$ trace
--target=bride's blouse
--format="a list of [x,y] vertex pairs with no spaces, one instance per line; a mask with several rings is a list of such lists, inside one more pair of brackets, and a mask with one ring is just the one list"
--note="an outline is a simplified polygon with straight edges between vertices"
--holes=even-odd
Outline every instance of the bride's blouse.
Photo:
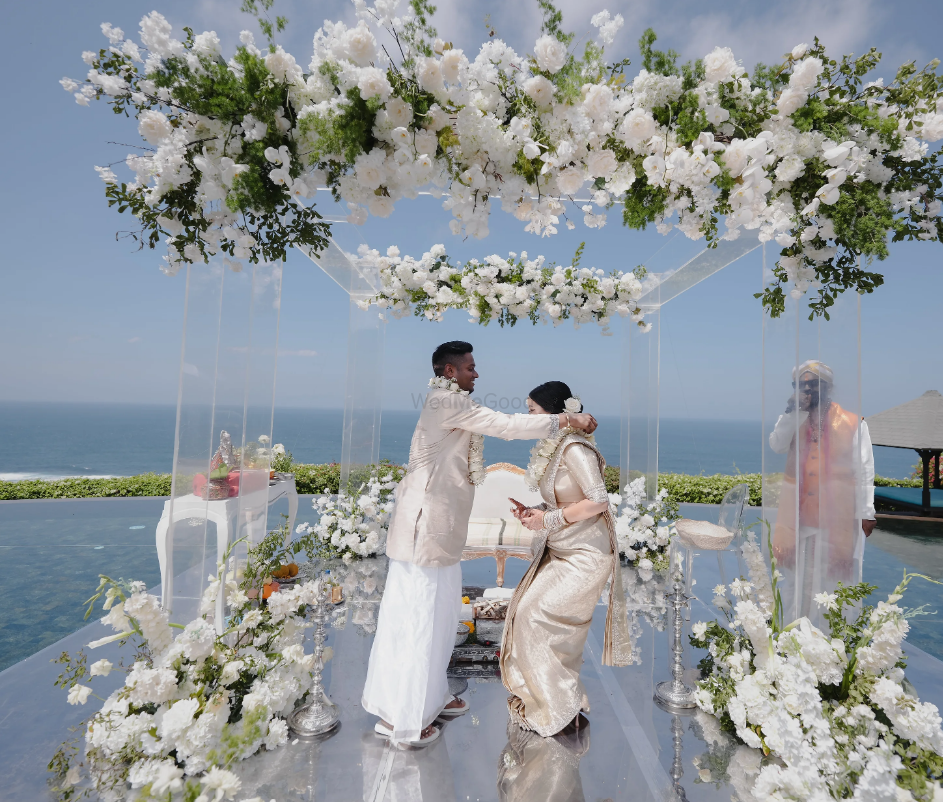
[[[544,508],[563,508],[587,498],[595,502],[608,502],[608,496],[596,453],[589,447],[579,442],[568,444],[553,476],[552,468],[546,471],[540,482],[540,490],[545,503]],[[548,539],[548,546],[557,552],[588,549],[604,554],[612,554],[609,529],[601,513],[586,519],[568,524],[561,529],[551,533]]]
[[567,446],[554,479],[553,491],[558,505],[562,506],[581,501],[585,498],[598,503],[608,502],[608,495],[603,478],[599,469],[597,456],[590,448],[580,443],[573,443]]

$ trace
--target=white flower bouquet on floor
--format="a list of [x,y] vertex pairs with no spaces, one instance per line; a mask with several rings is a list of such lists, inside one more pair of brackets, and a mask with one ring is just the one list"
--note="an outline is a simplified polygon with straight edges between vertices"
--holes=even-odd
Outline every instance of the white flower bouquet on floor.
[[634,565],[643,570],[665,570],[668,566],[668,553],[670,541],[677,533],[673,523],[678,517],[678,504],[669,500],[667,490],[660,490],[655,501],[648,505],[643,502],[645,491],[645,478],[640,477],[628,484],[615,504],[617,508],[615,520],[616,534],[620,552]]
[[304,523],[295,528],[297,533],[305,533],[314,537],[318,555],[325,559],[340,558],[347,561],[376,555],[385,543],[394,502],[393,498],[399,475],[394,471],[382,477],[376,474],[360,487],[357,494],[340,494],[336,496],[322,496],[314,499],[312,504],[319,517],[315,524]]
[[[78,758],[76,746],[65,743],[50,763],[53,789],[61,799],[73,799],[93,793],[108,799],[210,800],[232,799],[241,782],[229,768],[264,748],[271,750],[288,741],[286,717],[310,688],[313,659],[303,648],[306,608],[317,601],[319,581],[306,582],[271,594],[266,600],[251,598],[246,579],[241,585],[212,576],[202,598],[201,615],[182,628],[170,623],[157,598],[147,593],[144,584],[102,577],[96,593],[89,601],[88,616],[99,599],[108,613],[102,620],[118,633],[88,644],[90,650],[112,641],[132,644],[135,658],[128,668],[103,659],[89,665],[84,651],[74,658],[65,653],[57,660],[67,666],[55,684],[67,690],[69,704],[85,704],[93,691],[87,680],[116,671],[126,671],[125,683],[103,700],[102,708],[86,721],[84,755]],[[231,614],[221,636],[206,615],[213,611],[218,592],[226,592]],[[281,531],[267,537],[282,538]]]
[[[914,574],[907,574],[886,601],[862,608],[853,621],[854,611],[877,587],[864,583],[821,594],[815,600],[825,608],[830,632],[825,634],[804,617],[783,627],[775,561],[771,580],[756,573],[755,559],[747,558],[752,581],[737,579],[728,586],[734,601],[728,601],[725,586],[717,586],[714,604],[727,615],[728,624],[699,622],[693,626],[692,645],[709,650],[700,665],[704,678],[697,686],[698,707],[718,717],[722,729],[750,747],[762,750],[777,759],[760,769],[752,793],[758,799],[936,800],[943,791],[943,733],[940,714],[934,705],[920,702],[904,678],[903,640],[909,629],[908,618],[923,612],[897,605]],[[758,553],[755,537],[751,534],[746,544]]]

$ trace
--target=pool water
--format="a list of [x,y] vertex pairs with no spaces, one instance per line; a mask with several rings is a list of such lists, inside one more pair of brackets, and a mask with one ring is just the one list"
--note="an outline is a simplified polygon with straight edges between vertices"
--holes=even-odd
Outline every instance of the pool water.
[[[84,603],[97,587],[99,574],[141,580],[153,588],[160,580],[155,544],[156,528],[165,498],[131,498],[0,502],[0,660],[0,671],[84,626]],[[943,581],[943,522],[882,521],[866,545],[864,579],[881,588],[871,603],[887,596],[900,580],[905,570],[919,572]],[[911,618],[910,643],[943,660],[943,619],[938,615]],[[914,578],[905,598],[908,608],[927,604],[930,611],[943,607],[943,587]],[[483,559],[463,563],[466,585],[494,584],[494,561]],[[706,505],[683,505],[682,515],[716,521],[716,508]],[[179,548],[175,553],[175,571],[184,572],[196,559],[196,547],[189,553]],[[512,587],[520,578],[527,564],[520,560],[508,560],[506,584]],[[312,519],[309,497],[300,497],[299,522]],[[278,526],[281,510],[276,504],[270,512],[269,527]],[[746,523],[753,522],[748,512]]]

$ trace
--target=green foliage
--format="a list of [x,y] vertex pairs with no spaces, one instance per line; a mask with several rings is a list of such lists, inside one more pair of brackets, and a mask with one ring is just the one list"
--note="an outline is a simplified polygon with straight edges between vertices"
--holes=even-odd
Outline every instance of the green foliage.
[[241,12],[251,14],[257,18],[261,30],[268,40],[270,48],[274,51],[275,47],[274,40],[274,34],[285,30],[288,20],[282,16],[276,16],[273,21],[267,13],[274,4],[274,0],[242,0]]
[[278,473],[292,473],[294,463],[292,453],[286,450],[283,454],[273,453],[270,465],[270,469]]
[[552,0],[537,0],[537,4],[542,14],[541,33],[553,36],[559,41],[567,45],[571,43],[574,37],[574,33],[567,33],[561,28],[563,19],[562,12],[553,4]]
[[52,480],[28,480],[13,482],[0,482],[0,500],[114,497],[170,496],[172,475],[166,474],[148,473],[129,477],[120,477],[103,479],[75,478]]
[[649,72],[666,76],[673,75],[681,75],[683,80],[682,85],[686,91],[696,86],[704,77],[703,61],[699,59],[693,62],[687,62],[679,68],[676,63],[680,55],[674,50],[662,51],[654,49],[654,45],[657,40],[657,35],[653,28],[648,28],[643,34],[638,43],[642,59],[643,68]]
[[[0,500],[169,496],[171,488],[171,474],[151,474],[103,479],[28,480],[14,482],[0,482]],[[668,490],[669,498],[679,503],[698,503],[719,504],[726,492],[736,484],[744,482],[750,486],[749,505],[759,506],[761,502],[761,474],[695,476],[675,473],[660,473],[658,485]],[[271,465],[274,471],[294,473],[297,492],[301,494],[336,494],[339,490],[340,464],[295,464],[289,452],[286,466],[277,456]],[[875,476],[875,485],[885,487],[922,487],[922,479],[893,479]],[[619,466],[607,466],[605,478],[608,493],[620,492]],[[382,478],[392,474],[401,479],[403,468],[384,461],[378,467]]]

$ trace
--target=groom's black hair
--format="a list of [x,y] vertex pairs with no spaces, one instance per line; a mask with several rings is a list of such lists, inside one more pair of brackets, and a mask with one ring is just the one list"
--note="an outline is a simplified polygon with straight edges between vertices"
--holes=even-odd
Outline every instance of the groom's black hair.
[[568,385],[560,381],[550,381],[536,387],[529,393],[529,397],[547,412],[553,414],[559,414],[565,411],[564,403],[573,395]]
[[473,352],[473,347],[470,343],[462,341],[452,341],[441,344],[437,347],[433,353],[432,358],[432,365],[435,376],[441,376],[445,369],[446,365],[450,364],[454,365],[457,358]]

